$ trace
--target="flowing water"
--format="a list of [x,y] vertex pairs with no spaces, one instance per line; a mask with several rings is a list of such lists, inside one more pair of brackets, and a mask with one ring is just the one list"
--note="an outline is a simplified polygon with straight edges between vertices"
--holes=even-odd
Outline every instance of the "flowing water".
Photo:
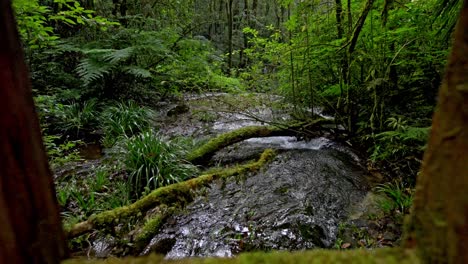
[[[333,246],[337,237],[340,224],[359,219],[368,212],[372,202],[369,190],[368,174],[359,157],[349,148],[324,137],[315,138],[308,141],[302,141],[292,137],[271,137],[267,138],[252,138],[220,150],[213,158],[213,163],[222,166],[227,166],[248,160],[257,159],[266,148],[276,149],[278,153],[277,157],[259,172],[231,178],[223,181],[214,182],[199,192],[199,196],[180,212],[170,216],[142,253],[147,254],[153,252],[165,254],[167,258],[175,259],[196,256],[209,256],[230,257],[244,251],[273,250],[300,250],[314,248],[329,248]],[[166,115],[167,109],[160,112],[161,119],[158,123],[160,132],[168,136],[190,136],[204,138],[249,125],[263,125],[271,121],[280,122],[290,118],[285,111],[274,111],[265,104],[241,111],[232,111],[224,101],[214,102],[214,107],[207,107],[206,101],[212,102],[224,94],[207,94],[185,98],[192,111],[174,116]],[[100,147],[92,145],[81,150],[81,155],[89,160],[78,166],[73,163],[74,168],[64,167],[57,171],[56,177],[65,177],[69,174],[86,175],[102,162],[102,152]],[[97,236],[87,253],[97,257],[109,257],[116,248],[117,239]],[[217,117],[213,120],[207,121],[212,115],[196,115],[205,110]],[[321,113],[321,109],[313,109],[314,114]],[[328,116],[321,115],[325,118],[333,118]]]
[[[167,258],[175,259],[192,256],[210,256],[229,257],[244,251],[277,249],[282,250],[298,250],[314,248],[327,248],[332,247],[337,236],[339,224],[347,219],[353,207],[361,202],[368,192],[367,174],[360,162],[358,156],[346,147],[325,138],[317,138],[310,141],[299,141],[293,137],[252,138],[221,151],[213,159],[220,163],[227,163],[258,156],[265,148],[278,149],[279,155],[259,173],[213,183],[203,190],[197,198],[181,212],[170,217],[142,254],[153,252],[165,254]],[[247,119],[239,115],[224,116],[213,124],[213,131],[226,131],[247,125],[258,125],[258,121]]]

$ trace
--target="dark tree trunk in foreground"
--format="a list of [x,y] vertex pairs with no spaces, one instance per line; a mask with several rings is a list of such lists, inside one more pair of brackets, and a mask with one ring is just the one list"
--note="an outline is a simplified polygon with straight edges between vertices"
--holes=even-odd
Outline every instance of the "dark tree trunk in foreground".
[[442,86],[439,92],[439,98],[436,112],[434,116],[431,135],[425,155],[420,175],[418,179],[416,192],[410,224],[408,229],[406,245],[410,247],[416,247],[426,263],[468,263],[468,0],[465,0],[456,30],[454,43]]
[[66,244],[64,238],[51,175],[44,150],[37,116],[34,109],[29,81],[10,5],[10,0],[0,0],[0,148],[0,241],[0,263],[58,263],[66,254]]

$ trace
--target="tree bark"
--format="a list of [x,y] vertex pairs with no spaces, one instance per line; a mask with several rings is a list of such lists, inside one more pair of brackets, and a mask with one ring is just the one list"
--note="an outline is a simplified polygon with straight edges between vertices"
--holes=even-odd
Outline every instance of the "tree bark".
[[0,221],[2,228],[0,235],[0,263],[59,263],[66,255],[66,245],[62,229],[54,188],[43,145],[37,116],[34,107],[29,80],[9,0],[0,0],[0,144],[1,148],[0,157]]
[[256,20],[257,12],[258,4],[257,0],[253,0],[252,5],[252,14],[253,18],[255,18]]
[[468,263],[468,123],[468,0],[465,0],[455,33],[455,39],[442,85],[439,94],[437,109],[434,116],[431,134],[418,181],[406,243],[406,247],[415,247],[419,250],[421,258],[427,263]]

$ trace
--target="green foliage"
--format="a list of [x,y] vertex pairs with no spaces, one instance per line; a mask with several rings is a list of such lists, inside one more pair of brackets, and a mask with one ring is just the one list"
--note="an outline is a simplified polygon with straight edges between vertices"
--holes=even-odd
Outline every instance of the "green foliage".
[[419,157],[424,150],[428,137],[430,131],[430,127],[414,127],[406,125],[406,121],[402,121],[401,117],[396,118],[392,117],[387,120],[388,124],[393,130],[382,132],[375,135],[376,144],[371,150],[371,160],[376,161],[383,160],[394,161],[408,159],[415,156]]
[[106,98],[119,96],[140,99],[135,96],[135,91],[127,89],[137,84],[141,86],[136,94],[140,93],[144,90],[156,91],[162,96],[183,91],[199,91],[203,89],[218,90],[241,89],[242,85],[237,79],[225,77],[220,73],[219,65],[212,55],[213,49],[208,41],[201,39],[179,37],[177,32],[171,29],[166,29],[158,32],[154,31],[136,31],[132,29],[119,30],[115,35],[109,35],[104,39],[100,39],[87,44],[83,47],[72,46],[67,49],[82,53],[82,58],[75,68],[85,87],[92,87]]
[[131,100],[127,102],[122,102],[106,108],[105,109],[100,119],[100,125],[104,133],[104,136],[102,140],[104,147],[112,147],[121,136],[125,136],[130,137],[149,128],[151,124],[151,119],[154,114],[153,111],[145,107],[141,107]]
[[62,105],[56,113],[58,120],[57,124],[60,129],[66,133],[72,133],[76,135],[83,131],[91,131],[97,124],[97,99],[92,99],[81,103],[73,103],[69,105]]
[[56,44],[59,37],[55,34],[54,29],[51,25],[54,23],[63,23],[69,25],[87,25],[91,24],[98,25],[105,30],[109,26],[118,25],[118,23],[108,21],[107,19],[94,15],[94,11],[84,9],[77,0],[54,0],[52,3],[58,7],[58,11],[55,13],[52,12],[50,7],[40,4],[38,0],[13,0],[13,6],[16,14],[19,31],[28,48],[35,49],[51,46]]
[[249,38],[245,53],[250,62],[248,70],[240,74],[249,88],[268,87],[269,91],[280,92],[294,105],[294,112],[305,112],[318,105],[323,106],[326,113],[334,113],[337,122],[362,140],[370,150],[371,158],[401,175],[409,175],[414,179],[418,170],[435,102],[436,95],[447,56],[449,39],[455,15],[450,15],[458,12],[461,1],[430,0],[426,1],[406,1],[385,6],[388,1],[375,1],[358,36],[355,48],[351,49],[350,41],[356,29],[356,22],[359,18],[366,0],[351,1],[350,17],[348,17],[346,1],[342,3],[341,25],[336,19],[336,4],[325,7],[316,1],[287,1],[288,19],[285,23],[259,27],[249,26],[242,31]]
[[396,181],[383,184],[379,184],[375,189],[376,191],[385,195],[387,199],[381,200],[379,203],[379,205],[383,211],[387,214],[391,214],[397,211],[404,214],[409,213],[409,210],[411,207],[413,199],[413,191],[409,188],[405,188],[402,181]]
[[48,127],[52,123],[56,121],[63,111],[63,105],[57,100],[56,96],[41,95],[34,97],[34,101],[41,124],[44,128]]
[[59,166],[69,162],[76,161],[81,159],[78,153],[77,147],[84,143],[80,140],[66,140],[65,142],[61,142],[61,136],[51,135],[46,135],[46,133],[43,137],[44,146],[45,146],[49,161],[52,167]]
[[185,154],[182,147],[174,142],[167,141],[159,135],[151,131],[147,131],[128,139],[126,143],[126,152],[124,162],[127,170],[130,174],[129,180],[130,192],[130,197],[139,197],[143,191],[149,191],[167,185],[185,180],[194,175],[196,170],[194,166],[187,163],[182,158]]
[[228,77],[227,77],[223,75],[210,72],[208,81],[207,85],[210,90],[226,92],[240,92],[244,90],[244,86],[242,82],[238,78]]
[[57,195],[57,199],[62,210],[62,215],[64,218],[64,225],[69,226],[85,219],[91,215],[103,211],[108,210],[129,204],[127,181],[122,177],[110,176],[116,174],[117,167],[102,165],[94,168],[90,174],[80,176],[73,174],[63,178],[59,178],[56,183]]
[[19,31],[23,39],[31,49],[35,49],[46,46],[55,44],[55,42],[59,37],[54,35],[52,26],[48,26],[48,20],[47,16],[49,13],[49,9],[45,6],[39,5],[38,0],[14,0],[13,4],[16,14]]
[[107,189],[109,187],[106,187],[110,184],[109,175],[110,177],[108,168],[103,167],[99,167],[101,168],[97,168],[95,172],[95,179],[91,184],[91,190],[94,192],[101,192]]
[[[85,86],[89,85],[96,81],[102,80],[107,76],[129,75],[134,78],[151,78],[152,74],[147,70],[136,65],[132,65],[130,61],[137,51],[137,47],[130,47],[122,49],[95,49],[85,50],[84,53],[87,57],[81,61],[76,70],[78,74],[82,79]],[[119,81],[117,80],[112,80],[112,82]]]

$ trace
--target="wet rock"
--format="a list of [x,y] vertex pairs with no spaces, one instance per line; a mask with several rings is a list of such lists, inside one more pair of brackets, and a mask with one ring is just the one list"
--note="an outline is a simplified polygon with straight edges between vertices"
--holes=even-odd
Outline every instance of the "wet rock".
[[91,256],[92,255],[97,258],[107,258],[111,254],[112,250],[116,243],[115,244],[115,239],[111,237],[101,237],[92,242],[92,246],[90,249]]
[[395,233],[388,231],[384,233],[383,238],[384,239],[390,241],[395,241],[399,238],[398,237]]
[[152,241],[151,242],[151,247],[146,250],[146,253],[152,252],[153,253],[162,254],[166,254],[171,250],[174,245],[176,241],[176,239],[172,236],[166,235],[168,236],[162,236],[157,238]]
[[[223,184],[217,183],[211,184],[195,201],[186,207],[183,212],[173,216],[175,221],[164,223],[154,241],[170,237],[175,239],[175,243],[165,257],[174,258],[196,256],[216,256],[220,254],[235,254],[248,250],[267,250],[271,249],[288,250],[299,250],[320,247],[329,248],[334,244],[338,231],[338,224],[347,219],[348,207],[363,200],[368,188],[362,168],[340,151],[323,145],[323,149],[314,150],[310,149],[288,150],[279,154],[275,161],[260,173],[246,177],[245,180],[227,180]],[[153,248],[153,243],[146,248]]]
[[177,116],[186,113],[190,111],[190,107],[188,105],[184,104],[180,104],[172,108],[167,112],[167,116],[170,117]]

